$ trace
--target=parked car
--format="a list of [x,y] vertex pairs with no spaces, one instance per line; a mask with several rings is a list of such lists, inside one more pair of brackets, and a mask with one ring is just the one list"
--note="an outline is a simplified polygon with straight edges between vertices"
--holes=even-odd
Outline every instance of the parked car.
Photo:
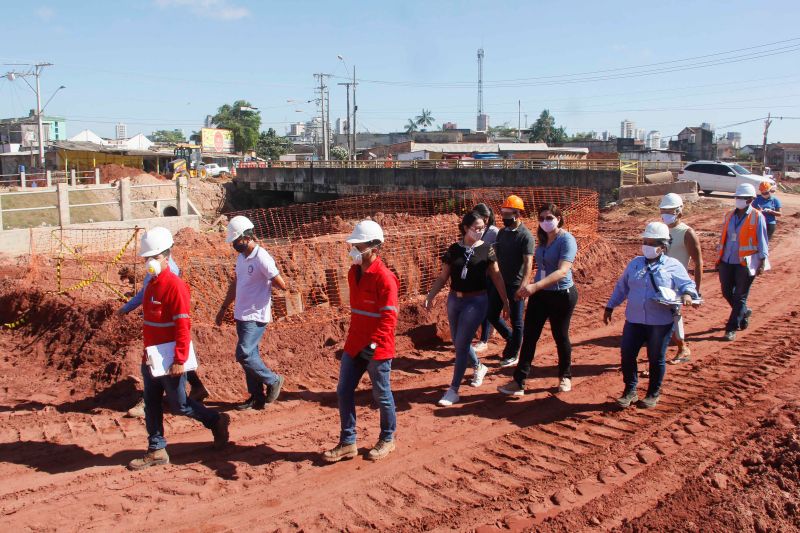
[[766,176],[752,173],[737,163],[726,163],[718,161],[696,161],[685,166],[678,174],[678,181],[696,181],[699,190],[708,195],[713,191],[724,192],[734,192],[739,184],[750,183],[758,190],[759,184],[764,181],[775,183],[771,176]]
[[206,170],[206,175],[212,177],[216,177],[222,174],[230,174],[230,169],[226,166],[221,166],[215,163],[208,163],[202,166]]

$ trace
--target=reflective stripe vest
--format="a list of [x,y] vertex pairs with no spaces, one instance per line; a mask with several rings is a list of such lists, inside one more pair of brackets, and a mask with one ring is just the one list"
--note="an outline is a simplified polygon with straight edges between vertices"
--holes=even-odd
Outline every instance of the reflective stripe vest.
[[391,359],[395,353],[395,330],[398,319],[398,300],[399,282],[393,272],[387,268],[381,259],[377,258],[364,272],[360,266],[352,265],[348,274],[348,283],[350,292],[351,320],[344,349],[347,354],[354,357],[373,342],[377,345],[372,359],[378,360]]
[[169,270],[165,270],[150,281],[144,291],[143,304],[144,325],[143,329],[144,343],[145,347],[176,341],[174,362],[180,364],[187,360],[189,352],[189,345],[191,341],[190,296],[189,288],[183,280]]
[[[758,210],[753,208],[742,223],[738,231],[739,253],[739,257],[741,265],[746,265],[746,257],[758,253],[758,234],[757,229],[761,223],[760,217],[764,215]],[[727,233],[731,218],[735,214],[735,210],[726,214],[723,226],[721,240],[717,262],[721,262],[723,257],[727,240]]]

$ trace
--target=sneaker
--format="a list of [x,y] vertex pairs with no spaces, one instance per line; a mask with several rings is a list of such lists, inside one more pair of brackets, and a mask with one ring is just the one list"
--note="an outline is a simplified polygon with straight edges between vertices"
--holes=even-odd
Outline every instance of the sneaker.
[[500,393],[511,396],[519,397],[524,396],[524,388],[519,385],[515,380],[510,380],[507,384],[496,387]]
[[500,362],[500,367],[503,368],[509,367],[516,366],[518,361],[518,356],[513,356],[515,357],[504,357]]
[[485,342],[479,342],[474,345],[473,344],[473,348],[476,353],[480,353],[486,351],[489,345]]
[[438,402],[438,406],[450,406],[459,401],[459,396],[457,392],[451,388],[449,388]]
[[560,379],[559,386],[559,392],[567,392],[571,391],[571,379],[565,377]]
[[393,440],[379,440],[375,447],[368,452],[367,459],[374,461],[380,460],[385,457],[395,449],[395,444]]
[[235,406],[235,409],[240,411],[251,410],[263,410],[265,407],[265,400],[255,400],[252,396],[243,403]]
[[267,403],[273,403],[278,397],[281,391],[284,380],[284,376],[278,376],[278,380],[276,384],[270,385],[267,388],[267,393],[265,401]]
[[198,387],[192,387],[188,396],[191,399],[196,402],[201,403],[210,396],[209,392],[203,384]]
[[125,417],[136,418],[142,418],[145,416],[144,407],[144,402],[143,398],[138,401],[136,405],[129,409],[126,413]]
[[636,390],[635,389],[631,390],[626,390],[621,397],[616,400],[617,403],[620,407],[627,408],[638,400],[638,396]]
[[752,309],[748,308],[745,313],[745,315],[741,322],[741,324],[739,329],[742,330],[746,330],[749,326],[749,318],[751,317],[752,313]]
[[169,457],[165,448],[160,449],[148,451],[142,458],[138,458],[133,460],[128,464],[128,468],[132,470],[142,470],[154,466],[165,465],[169,463]]
[[656,407],[660,397],[660,394],[649,394],[639,402],[640,407],[647,409]]
[[480,364],[475,370],[474,375],[470,383],[470,386],[478,388],[482,385],[484,378],[488,371],[488,367],[482,364]]
[[334,463],[342,460],[355,458],[357,455],[357,447],[355,443],[350,444],[340,443],[336,447],[323,453],[323,461],[330,463]]
[[214,449],[222,449],[229,443],[229,430],[230,418],[227,413],[220,413],[220,417],[218,421],[211,430],[214,438]]
[[734,331],[726,331],[726,332],[724,337],[726,341],[734,341],[736,337],[736,332]]

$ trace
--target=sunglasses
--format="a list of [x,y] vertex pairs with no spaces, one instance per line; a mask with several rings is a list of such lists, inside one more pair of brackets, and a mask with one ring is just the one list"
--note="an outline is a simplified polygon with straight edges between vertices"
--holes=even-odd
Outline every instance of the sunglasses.
[[542,217],[541,215],[538,219],[540,221],[538,222],[550,221],[554,220],[557,218],[551,215],[550,215]]

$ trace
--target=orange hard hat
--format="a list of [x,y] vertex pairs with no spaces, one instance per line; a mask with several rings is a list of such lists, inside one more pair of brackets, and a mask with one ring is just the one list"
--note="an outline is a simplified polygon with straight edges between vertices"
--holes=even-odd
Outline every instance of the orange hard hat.
[[509,195],[506,199],[500,208],[516,209],[516,210],[524,211],[524,204],[522,199],[518,196],[514,195]]
[[759,190],[762,194],[770,191],[771,187],[772,187],[771,183],[767,181],[762,181],[759,186]]

